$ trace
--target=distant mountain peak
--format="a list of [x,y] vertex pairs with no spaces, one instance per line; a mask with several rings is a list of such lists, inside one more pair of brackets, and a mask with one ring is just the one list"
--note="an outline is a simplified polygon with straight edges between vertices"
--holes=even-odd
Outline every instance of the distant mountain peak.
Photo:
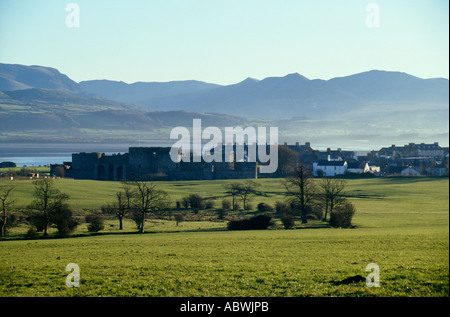
[[284,77],[284,78],[289,79],[296,79],[309,80],[309,79],[302,75],[296,72],[294,73],[289,74],[285,76]]
[[260,80],[251,77],[247,77],[246,79],[238,83],[239,84],[247,84],[258,83],[259,81]]

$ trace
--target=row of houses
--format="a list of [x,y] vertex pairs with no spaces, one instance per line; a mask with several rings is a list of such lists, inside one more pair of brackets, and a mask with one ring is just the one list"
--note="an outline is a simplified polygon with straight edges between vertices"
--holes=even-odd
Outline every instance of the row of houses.
[[312,168],[314,176],[319,177],[331,177],[349,174],[358,174],[371,173],[380,176],[444,176],[448,175],[449,147],[439,147],[438,141],[432,144],[421,143],[421,144],[410,143],[404,146],[397,146],[393,145],[376,151],[372,151],[363,156],[358,155],[352,151],[344,151],[339,148],[337,150],[317,151],[312,150],[309,143],[305,143],[305,145],[287,146],[299,153],[299,161]]
[[380,166],[370,165],[366,162],[348,162],[341,159],[335,160],[320,160],[313,163],[313,172],[314,176],[319,177],[332,177],[340,175],[351,174],[361,174],[368,173],[379,174],[380,170]]

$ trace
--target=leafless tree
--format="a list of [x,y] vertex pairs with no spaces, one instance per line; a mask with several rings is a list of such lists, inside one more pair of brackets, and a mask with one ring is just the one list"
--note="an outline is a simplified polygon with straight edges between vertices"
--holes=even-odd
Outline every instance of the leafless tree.
[[236,182],[232,182],[234,183],[225,184],[224,186],[228,195],[232,196],[232,209],[234,212],[236,206],[235,201],[236,196],[238,196],[240,192],[240,188],[241,184]]
[[297,167],[292,174],[292,175],[285,179],[283,183],[285,187],[287,196],[289,196],[291,200],[291,204],[296,206],[299,210],[301,217],[303,223],[307,223],[307,215],[310,210],[317,191],[315,184],[313,180],[310,176],[310,172],[307,167],[299,163]]
[[340,179],[325,178],[321,180],[319,186],[321,190],[321,194],[320,197],[323,202],[325,210],[324,221],[326,221],[327,216],[328,212],[331,214],[335,208],[346,200],[342,197],[346,184],[344,180]]
[[251,196],[257,193],[257,189],[259,185],[259,184],[251,180],[249,180],[237,186],[237,194],[241,199],[243,203],[243,207],[245,211],[246,210],[247,204]]
[[107,214],[113,214],[119,221],[119,230],[123,230],[123,219],[126,215],[129,210],[130,210],[129,206],[130,206],[129,202],[127,199],[127,193],[125,192],[120,192],[122,191],[116,193],[116,199],[113,203],[108,203],[102,207],[102,211]]
[[135,181],[130,183],[134,188],[132,197],[131,202],[131,207],[136,211],[139,218],[139,233],[144,233],[144,227],[146,214],[150,212],[155,212],[167,208],[169,204],[169,200],[168,195],[165,191],[158,188],[155,184],[151,182],[139,181]]
[[4,237],[6,233],[7,217],[8,217],[7,213],[11,208],[15,201],[10,195],[12,191],[13,191],[15,187],[13,186],[0,186],[0,204],[1,209],[0,222],[0,237],[2,238]]

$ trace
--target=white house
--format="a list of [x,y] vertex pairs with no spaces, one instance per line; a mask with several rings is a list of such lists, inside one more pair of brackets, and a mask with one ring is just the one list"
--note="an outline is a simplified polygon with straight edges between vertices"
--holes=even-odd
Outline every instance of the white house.
[[313,172],[314,176],[321,176],[330,177],[340,175],[344,175],[347,170],[347,162],[343,160],[332,160],[334,161],[326,160],[320,160],[313,163]]
[[380,166],[370,165],[369,166],[369,171],[372,173],[376,174],[380,173],[381,169]]
[[347,164],[347,172],[354,173],[358,174],[367,173],[371,171],[369,166],[367,162],[359,163],[361,162],[352,162]]

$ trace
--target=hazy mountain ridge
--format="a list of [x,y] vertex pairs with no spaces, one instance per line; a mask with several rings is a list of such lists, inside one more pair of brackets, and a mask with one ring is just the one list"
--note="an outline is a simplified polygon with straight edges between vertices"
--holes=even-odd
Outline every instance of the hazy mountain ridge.
[[[328,80],[315,79],[311,80],[297,73],[289,74],[282,77],[270,77],[260,80],[249,78],[232,85],[219,85],[192,80],[162,83],[154,82],[140,82],[129,84],[123,82],[104,80],[85,81],[77,83],[55,69],[46,67],[0,64],[0,140],[12,140],[16,138],[70,138],[76,136],[81,140],[101,138],[114,134],[127,136],[128,131],[134,135],[149,134],[153,138],[168,138],[168,131],[175,126],[192,126],[192,118],[201,118],[203,126],[246,126],[251,125],[278,126],[280,131],[280,142],[288,141],[339,142],[373,142],[381,139],[393,142],[397,139],[418,138],[410,141],[440,141],[448,137],[449,81],[441,78],[423,79],[403,73],[376,70]],[[96,132],[90,135],[86,130]]]
[[[87,92],[100,95],[108,99],[135,104],[149,108],[152,110],[150,104],[153,102],[157,102],[162,99],[177,100],[209,90],[219,86],[220,85],[211,84],[193,80],[185,81],[176,81],[164,83],[156,82],[139,82],[128,84],[122,82],[103,80],[95,80],[91,81],[83,81],[79,83],[80,87]],[[170,110],[183,110],[181,109],[167,109]]]
[[[381,71],[375,70],[345,77],[322,80],[318,79],[310,80],[297,73],[287,75],[283,77],[269,77],[262,80],[257,80],[249,78],[237,84],[221,86],[198,82],[202,89],[195,90],[182,87],[189,82],[179,82],[179,88],[174,90],[175,93],[161,93],[161,89],[166,89],[172,83],[148,83],[139,88],[134,84],[116,86],[113,82],[103,81],[101,90],[95,86],[95,82],[87,81],[82,82],[82,87],[88,92],[102,95],[107,98],[119,101],[133,103],[153,111],[182,110],[197,112],[212,112],[228,114],[246,117],[269,118],[289,118],[295,116],[313,116],[320,117],[334,115],[330,110],[337,110],[344,112],[356,110],[362,107],[369,107],[379,102],[394,103],[398,107],[416,102],[438,104],[445,108],[449,101],[448,79],[421,79],[404,73]],[[115,98],[114,94],[121,94]],[[134,86],[138,89],[129,89]],[[407,106],[402,108],[406,110]]]
[[[248,78],[238,83],[224,86],[192,80],[165,82],[139,82],[128,84],[124,82],[104,80],[93,80],[77,83],[55,69],[46,67],[0,64],[0,91],[13,91],[36,88],[57,90],[69,94],[75,94],[83,99],[74,102],[89,103],[88,99],[95,99],[91,102],[105,104],[107,100],[117,102],[127,109],[136,104],[135,110],[141,108],[145,111],[165,111],[180,110],[203,113],[207,112],[220,113],[249,118],[290,118],[296,116],[328,117],[335,116],[337,111],[341,114],[366,108],[382,103],[392,104],[398,110],[407,110],[410,104],[422,103],[448,109],[449,97],[449,80],[444,78],[422,79],[405,73],[374,70],[353,75],[325,80],[317,79],[311,80],[297,73],[289,74],[283,77],[269,77],[259,80]],[[6,93],[13,99],[28,99],[23,95],[28,94],[30,98],[39,98],[37,90],[18,93]],[[43,101],[60,102],[62,97],[54,99],[51,94]]]

